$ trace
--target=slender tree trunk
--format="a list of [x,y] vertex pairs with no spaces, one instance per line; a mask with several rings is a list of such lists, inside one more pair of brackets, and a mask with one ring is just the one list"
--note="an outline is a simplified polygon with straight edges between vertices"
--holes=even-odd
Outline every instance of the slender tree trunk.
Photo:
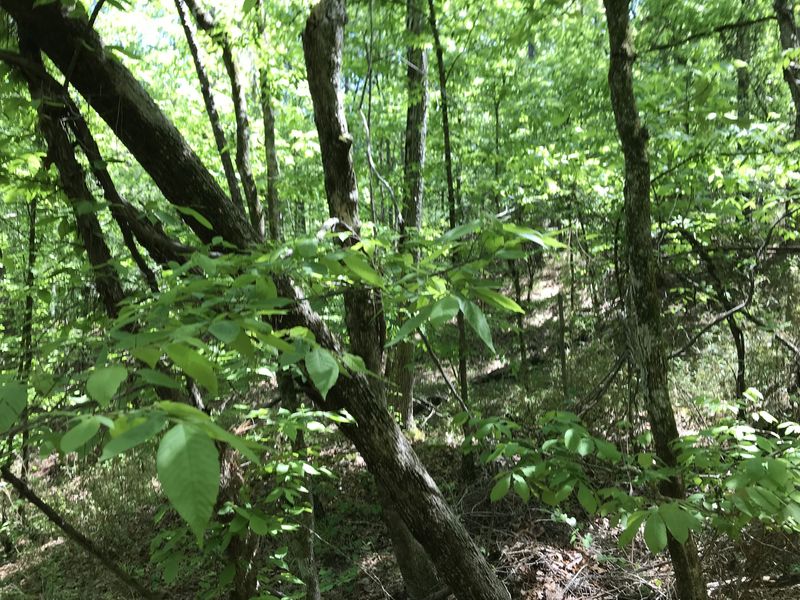
[[220,46],[224,65],[230,81],[236,126],[236,163],[248,208],[251,226],[263,237],[265,233],[264,217],[250,163],[250,128],[244,87],[234,55],[230,36],[224,24],[218,23],[213,16],[202,8],[197,0],[185,0],[200,29],[209,33]]
[[[263,62],[259,62],[259,76],[260,98],[265,136],[264,142],[267,168],[267,220],[269,235],[274,241],[281,241],[283,236],[282,225],[283,220],[278,189],[279,185],[280,171],[276,148],[275,118],[272,100],[271,80],[268,66]],[[266,17],[264,4],[259,0],[258,4],[259,14],[257,21],[259,43],[266,47]]]
[[209,121],[220,158],[232,200],[244,210],[244,205],[232,160],[228,149],[228,145],[212,93],[210,81],[201,60],[200,51],[195,36],[194,29],[187,16],[183,0],[175,0],[175,4],[194,64]]
[[[655,279],[655,261],[652,246],[650,208],[650,170],[647,148],[648,133],[640,121],[634,93],[632,73],[634,58],[630,37],[630,0],[604,0],[610,43],[610,68],[608,77],[615,120],[625,160],[625,226],[627,238],[627,254],[630,277],[629,300],[627,304],[630,332],[631,354],[644,386],[648,416],[658,458],[669,467],[676,467],[676,458],[672,444],[679,436],[668,392],[668,367],[662,332],[661,303]],[[698,600],[706,598],[706,590],[694,542],[691,536],[683,545],[670,535],[668,539],[668,546],[675,574],[678,595],[681,600]],[[681,499],[685,497],[684,483],[677,475],[660,483],[660,492],[667,497]]]
[[[35,196],[28,206],[29,227],[28,232],[28,252],[25,273],[25,286],[26,292],[21,335],[21,353],[19,359],[17,378],[20,382],[27,386],[32,366],[33,356],[33,326],[34,290],[35,276],[34,272],[37,255],[37,232],[36,228],[38,197]],[[31,454],[29,444],[30,434],[28,430],[29,416],[29,407],[26,405],[21,416],[21,423],[23,427],[22,438],[22,460],[21,477],[23,481],[27,481]]]
[[[451,229],[457,227],[456,198],[455,184],[453,173],[453,163],[451,137],[448,109],[447,80],[442,46],[438,27],[434,0],[428,0],[428,11],[429,22],[434,39],[434,46],[437,62],[437,69],[440,89],[446,175],[449,225]],[[463,312],[457,314],[459,392],[464,404],[469,407],[469,388],[466,351],[466,327]],[[461,476],[466,482],[474,478],[474,463],[472,455],[470,453],[462,455]],[[469,434],[465,423],[464,428],[465,436]]]
[[[797,48],[800,37],[795,23],[793,3],[791,0],[775,0],[774,5],[779,26],[781,46],[784,52],[791,51]],[[784,77],[789,87],[795,111],[795,122],[793,140],[800,140],[800,65],[796,60],[792,60],[783,70]]]
[[[425,162],[428,99],[427,84],[428,61],[427,54],[420,39],[425,19],[423,0],[406,0],[406,33],[410,40],[406,51],[407,67],[407,108],[404,159],[404,189],[399,248],[400,252],[411,250],[415,262],[419,261],[419,251],[408,247],[408,230],[413,230],[418,234],[422,224],[424,187],[423,170]],[[402,342],[397,347],[395,359],[395,383],[399,392],[398,408],[405,427],[409,429],[414,427],[413,409],[414,369],[414,343]]]

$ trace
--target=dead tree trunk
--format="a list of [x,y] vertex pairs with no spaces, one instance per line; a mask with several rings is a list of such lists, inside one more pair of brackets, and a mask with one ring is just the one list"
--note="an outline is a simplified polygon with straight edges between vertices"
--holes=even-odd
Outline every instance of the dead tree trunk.
[[[627,305],[630,333],[631,354],[644,387],[646,405],[657,456],[667,466],[676,467],[676,458],[672,444],[679,436],[668,392],[667,358],[664,346],[661,318],[661,304],[656,283],[654,255],[652,247],[650,207],[650,167],[647,152],[648,133],[640,121],[634,93],[632,72],[634,57],[630,36],[629,14],[630,8],[629,0],[604,0],[610,43],[610,67],[608,76],[614,115],[625,161],[624,212],[630,285]],[[676,586],[680,600],[698,600],[706,598],[706,590],[694,542],[691,536],[683,545],[670,535],[668,544],[676,579]],[[686,495],[682,479],[676,476],[660,483],[660,492],[667,497],[681,499]]]

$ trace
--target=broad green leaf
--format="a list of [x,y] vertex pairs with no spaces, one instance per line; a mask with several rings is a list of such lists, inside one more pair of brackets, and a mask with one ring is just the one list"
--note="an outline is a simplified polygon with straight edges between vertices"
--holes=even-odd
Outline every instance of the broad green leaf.
[[305,357],[305,364],[309,375],[314,385],[324,398],[336,382],[339,374],[339,366],[334,356],[326,349],[319,347],[308,352]]
[[427,321],[433,308],[433,305],[429,305],[421,309],[418,314],[403,323],[395,337],[386,344],[387,349],[403,340],[416,330]]
[[213,322],[209,327],[209,332],[221,341],[227,344],[233,343],[239,335],[241,328],[239,324],[233,321],[227,320],[219,320]]
[[157,407],[165,411],[168,415],[182,419],[191,420],[202,423],[210,421],[209,415],[195,407],[185,403],[165,400],[156,403]]
[[667,544],[667,532],[665,523],[659,513],[654,511],[650,513],[645,524],[644,531],[644,537],[647,547],[653,554],[657,554],[665,548]]
[[485,287],[474,287],[472,289],[473,293],[488,303],[505,310],[521,314],[525,314],[525,311],[513,300],[495,291]]
[[93,417],[82,420],[76,425],[62,436],[60,444],[61,451],[66,454],[77,450],[82,447],[97,434],[101,424],[99,420]]
[[457,315],[460,309],[459,300],[453,296],[446,296],[433,304],[428,319],[431,324],[436,325],[449,322]]
[[150,346],[146,346],[144,347],[139,347],[131,349],[130,352],[134,357],[148,365],[152,369],[154,369],[162,353],[157,348]]
[[486,317],[477,305],[469,300],[459,299],[465,318],[475,332],[488,348],[494,353],[496,352],[494,347],[490,329]]
[[255,451],[260,446],[256,445],[252,445],[246,440],[226,430],[209,419],[200,425],[212,438],[226,443],[230,446],[255,463],[260,465],[261,459]]
[[576,452],[578,449],[581,441],[584,436],[584,432],[580,429],[575,427],[573,427],[564,432],[564,438],[565,446],[572,452]]
[[192,424],[178,424],[165,434],[159,446],[157,457],[157,472],[163,491],[177,512],[188,524],[201,545],[204,532],[212,515],[219,488],[220,469],[218,453],[214,443],[204,431]]
[[0,385],[0,433],[3,433],[13,426],[27,405],[27,387],[20,383],[14,381]]
[[688,538],[690,528],[692,524],[692,517],[685,511],[680,506],[677,502],[672,502],[659,506],[658,511],[670,532],[679,543],[684,544]]
[[521,238],[534,243],[543,247],[560,248],[566,248],[565,244],[548,235],[540,233],[532,229],[514,224],[510,223],[503,224],[503,229],[508,232]]
[[[167,420],[165,415],[159,412],[151,413],[151,414],[141,422],[112,438],[105,446],[102,454],[99,460],[106,460],[126,451],[152,438],[160,432]],[[114,436],[114,429],[110,431]]]
[[106,407],[114,396],[122,382],[126,381],[128,374],[127,368],[116,365],[114,366],[97,368],[88,376],[86,387],[88,395],[99,403],[100,407]]
[[595,443],[597,450],[597,455],[600,459],[612,462],[616,462],[621,458],[621,454],[614,444],[600,439],[596,439]]
[[622,546],[629,544],[633,539],[639,530],[643,521],[648,514],[648,512],[642,511],[636,511],[627,517],[626,525],[619,537],[619,544]]
[[496,502],[506,496],[511,486],[511,475],[507,474],[498,480],[493,487],[490,493],[490,498],[491,502]]
[[531,495],[530,489],[528,483],[522,477],[518,475],[513,475],[513,488],[515,492],[523,501],[527,503],[530,499]]
[[166,353],[175,364],[179,368],[188,376],[196,381],[214,395],[218,394],[218,384],[212,363],[193,349],[183,344],[172,344],[166,347]]
[[380,275],[357,253],[353,251],[348,251],[344,256],[343,261],[348,268],[357,278],[374,287],[383,287],[383,281]]
[[597,511],[598,505],[596,497],[594,493],[589,488],[582,484],[579,484],[577,492],[577,498],[580,504],[589,515],[593,515]]

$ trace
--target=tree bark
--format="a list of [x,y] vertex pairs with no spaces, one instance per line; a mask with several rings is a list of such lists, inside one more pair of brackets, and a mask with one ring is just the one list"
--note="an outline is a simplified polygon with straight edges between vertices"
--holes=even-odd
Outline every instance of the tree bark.
[[[264,145],[267,168],[267,221],[270,238],[276,241],[280,241],[283,235],[282,226],[282,215],[278,190],[278,184],[280,176],[279,164],[277,159],[274,110],[272,104],[271,82],[268,67],[261,61],[259,67],[259,83],[260,99],[265,135]],[[259,42],[266,45],[266,27],[263,3],[259,0],[258,7],[260,14],[257,20]]]
[[[117,317],[119,310],[119,304],[125,295],[117,272],[112,262],[112,255],[106,243],[102,229],[96,215],[90,208],[97,204],[86,183],[83,170],[76,158],[67,133],[67,114],[64,108],[47,102],[46,90],[29,81],[29,87],[32,98],[40,101],[38,109],[38,124],[48,148],[47,160],[58,167],[60,184],[72,210],[75,220],[79,237],[92,267],[95,286],[107,313],[112,317]],[[43,68],[38,49],[34,43],[28,39],[25,30],[20,29],[20,46],[24,57]]]
[[239,186],[231,157],[227,147],[228,145],[214,100],[209,79],[201,60],[200,52],[192,25],[187,17],[186,11],[182,0],[175,0],[175,4],[194,64],[209,121],[228,185],[229,192],[233,201],[243,209],[244,207]]
[[[779,26],[781,46],[784,52],[796,49],[800,40],[794,17],[793,1],[789,0],[775,0],[774,5]],[[800,140],[800,64],[793,59],[783,70],[785,80],[789,87],[795,111],[795,122],[793,140]]]
[[233,48],[228,31],[222,24],[216,22],[215,18],[208,12],[203,9],[196,0],[185,0],[199,27],[210,34],[220,46],[222,52],[223,62],[231,84],[231,97],[233,102],[236,125],[236,163],[247,203],[251,225],[259,234],[263,238],[265,234],[265,225],[263,211],[258,194],[250,163],[250,128],[244,87],[233,52]]
[[[424,187],[423,172],[425,161],[428,104],[427,81],[428,63],[427,54],[420,39],[423,32],[424,18],[424,4],[422,0],[407,0],[406,11],[406,33],[410,40],[406,51],[407,67],[407,108],[404,156],[404,187],[399,246],[401,252],[410,251],[417,263],[420,254],[408,244],[408,230],[413,229],[418,234],[422,224]],[[414,343],[401,341],[397,348],[395,356],[394,382],[398,391],[397,407],[406,430],[414,428],[413,405],[413,394],[415,378],[414,367]]]
[[[632,70],[635,57],[630,39],[629,0],[604,0],[610,43],[610,65],[608,78],[614,115],[625,163],[624,207],[630,284],[627,305],[630,333],[631,354],[644,387],[648,417],[657,455],[664,464],[674,468],[677,462],[672,444],[679,436],[668,392],[667,361],[664,345],[661,318],[661,303],[655,279],[655,265],[651,234],[650,199],[650,167],[647,152],[648,133],[641,124],[634,94]],[[668,546],[675,574],[678,596],[683,600],[698,600],[706,598],[706,589],[692,536],[682,546],[671,534],[668,539]],[[682,479],[676,476],[662,482],[659,487],[664,496],[680,499],[686,497]]]
[[[28,207],[29,226],[28,231],[28,251],[25,272],[25,286],[26,292],[21,335],[21,350],[17,372],[17,379],[27,386],[31,371],[33,356],[33,317],[34,301],[35,265],[37,258],[37,234],[36,225],[37,217],[38,197],[34,196]],[[21,476],[23,481],[27,481],[31,454],[29,446],[30,433],[28,429],[29,417],[29,408],[26,404],[21,416],[22,434],[22,457]]]

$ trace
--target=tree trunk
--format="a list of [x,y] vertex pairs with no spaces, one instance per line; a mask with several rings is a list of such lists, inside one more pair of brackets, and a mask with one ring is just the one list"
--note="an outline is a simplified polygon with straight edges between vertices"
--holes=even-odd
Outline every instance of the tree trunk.
[[[404,166],[404,188],[399,247],[400,252],[410,251],[416,263],[419,259],[419,252],[408,246],[408,232],[411,228],[418,234],[422,224],[423,208],[424,182],[422,173],[424,168],[427,131],[427,111],[428,107],[427,76],[428,66],[427,53],[420,40],[423,31],[424,17],[424,5],[422,0],[407,0],[406,13],[406,33],[410,40],[406,51],[407,67],[407,113],[405,135]],[[395,356],[394,383],[397,387],[399,397],[397,405],[404,426],[408,429],[414,428],[413,407],[413,392],[415,379],[414,366],[414,343],[401,341],[397,348]]]
[[[790,0],[775,0],[774,5],[779,26],[781,47],[785,52],[794,50],[798,47],[799,37],[795,22],[793,4]],[[789,87],[795,110],[795,122],[793,140],[800,140],[800,65],[796,60],[792,60],[783,70],[784,77]]]
[[[267,169],[267,221],[270,238],[275,241],[280,241],[282,237],[282,216],[278,188],[280,172],[276,148],[275,125],[275,118],[272,103],[271,85],[268,66],[259,62],[259,84],[260,98],[265,135],[264,141]],[[258,6],[260,13],[257,22],[260,43],[266,44],[265,33],[266,27],[263,3],[259,1]]]
[[[610,43],[609,85],[616,125],[625,160],[625,225],[627,237],[627,254],[630,278],[629,299],[627,304],[630,332],[631,354],[644,386],[647,410],[657,456],[667,466],[676,467],[676,457],[671,444],[679,437],[676,422],[668,393],[667,362],[661,323],[661,304],[655,277],[655,264],[652,246],[650,208],[650,170],[647,148],[648,133],[640,122],[633,87],[632,71],[634,56],[630,38],[629,14],[630,8],[629,0],[604,0]],[[669,535],[668,546],[675,574],[677,591],[681,600],[698,600],[706,598],[706,590],[694,542],[691,536],[683,546],[673,537]],[[686,495],[683,483],[677,476],[660,483],[660,492],[667,497],[681,499]]]
[[[29,224],[28,235],[28,252],[25,270],[25,286],[26,292],[21,334],[21,353],[19,358],[17,380],[27,386],[31,371],[33,356],[33,330],[34,288],[35,279],[34,270],[37,257],[37,232],[36,228],[38,197],[34,196],[28,207]],[[21,423],[23,427],[21,452],[22,456],[21,479],[26,482],[29,469],[31,452],[29,446],[30,433],[28,429],[29,419],[29,408],[26,404],[21,416]]]
[[194,64],[209,121],[228,185],[229,192],[233,201],[243,209],[244,207],[239,186],[231,157],[227,147],[228,145],[214,100],[209,79],[201,60],[200,52],[192,25],[187,17],[186,11],[182,0],[175,0],[175,4]]
[[[117,317],[119,305],[124,296],[118,273],[112,263],[112,257],[96,214],[86,210],[85,206],[96,206],[96,202],[87,185],[83,170],[77,160],[67,133],[68,114],[64,108],[45,101],[46,97],[44,89],[29,81],[29,87],[32,99],[40,101],[38,112],[38,124],[48,148],[47,159],[58,167],[60,184],[72,210],[77,227],[78,234],[93,270],[95,286],[107,313],[112,317]],[[25,57],[43,68],[39,54],[34,42],[28,40],[25,30],[20,29],[20,47]]]

